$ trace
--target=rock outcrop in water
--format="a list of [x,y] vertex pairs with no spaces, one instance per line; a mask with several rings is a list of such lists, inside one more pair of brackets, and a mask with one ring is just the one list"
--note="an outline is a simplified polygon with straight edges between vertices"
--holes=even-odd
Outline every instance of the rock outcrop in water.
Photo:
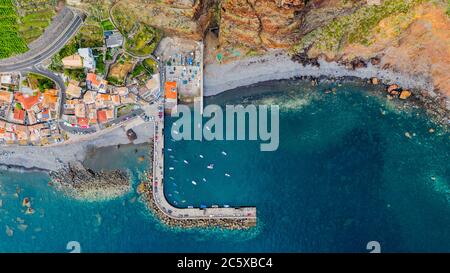
[[68,195],[76,199],[91,201],[111,199],[124,195],[131,190],[131,184],[128,174],[120,170],[106,171],[95,171],[86,168],[79,162],[70,162],[67,167],[55,172],[51,172],[50,176],[58,188]]

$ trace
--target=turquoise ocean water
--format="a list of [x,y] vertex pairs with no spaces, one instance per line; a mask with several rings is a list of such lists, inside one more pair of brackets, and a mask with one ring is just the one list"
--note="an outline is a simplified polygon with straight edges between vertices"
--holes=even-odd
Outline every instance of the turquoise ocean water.
[[[259,152],[259,141],[225,141],[205,142],[189,141],[173,142],[168,134],[165,146],[173,151],[166,151],[166,195],[171,202],[179,206],[198,205],[252,205],[258,208],[258,227],[247,231],[198,230],[170,230],[160,224],[149,213],[134,191],[119,199],[100,202],[81,202],[66,197],[49,186],[46,175],[35,173],[0,172],[0,252],[32,252],[37,251],[66,252],[67,241],[78,241],[85,252],[325,252],[367,252],[366,245],[368,241],[380,241],[382,252],[450,251],[450,136],[428,119],[420,109],[399,109],[395,104],[376,94],[375,87],[355,83],[338,86],[336,94],[324,94],[325,84],[313,88],[303,82],[287,81],[242,88],[208,100],[207,103],[230,104],[245,103],[280,104],[280,148],[274,152]],[[99,168],[124,168],[131,171],[135,188],[140,173],[147,167],[149,161],[139,162],[137,158],[147,153],[146,145],[116,147],[98,150],[86,162]],[[36,212],[32,215],[25,215],[22,202],[23,197],[29,197]],[[174,120],[168,118],[165,123],[168,129]],[[210,163],[214,164],[214,170],[205,168]],[[250,96],[243,100],[242,92]]]

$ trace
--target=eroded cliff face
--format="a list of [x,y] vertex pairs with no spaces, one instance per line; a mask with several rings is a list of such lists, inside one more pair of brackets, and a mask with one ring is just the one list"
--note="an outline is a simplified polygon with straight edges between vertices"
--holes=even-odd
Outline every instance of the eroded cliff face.
[[296,14],[306,6],[302,0],[225,0],[221,2],[220,15],[220,28],[219,37],[221,45],[240,45],[246,47],[255,49],[268,48],[288,48],[296,41],[300,33],[300,21]]
[[263,53],[272,49],[285,49],[292,53],[301,53],[313,58],[321,56],[331,60],[347,62],[359,58],[369,59],[377,56],[385,68],[430,78],[437,89],[446,95],[450,95],[450,68],[449,15],[445,13],[447,2],[443,0],[318,0],[117,0],[66,0],[71,4],[80,7],[103,5],[107,11],[111,7],[119,10],[130,17],[163,30],[166,35],[180,36],[197,40],[204,39],[206,46],[206,62],[228,62],[234,59]]
[[379,32],[374,34],[373,43],[368,46],[355,44],[351,44],[345,47],[342,52],[342,58],[350,58],[356,54],[365,58],[373,56],[381,56],[381,61],[380,65],[386,69],[390,69],[398,71],[403,71],[413,75],[419,75],[429,78],[432,82],[436,89],[450,97],[450,19],[444,12],[444,10],[430,4],[424,4],[416,7],[412,12],[408,18],[403,19],[402,26],[404,30],[398,34],[398,26],[392,23],[393,18],[387,18],[381,21],[377,29]]

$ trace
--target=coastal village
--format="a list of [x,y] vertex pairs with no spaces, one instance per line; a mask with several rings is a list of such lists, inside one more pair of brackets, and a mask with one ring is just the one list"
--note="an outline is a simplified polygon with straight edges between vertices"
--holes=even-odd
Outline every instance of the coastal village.
[[[17,72],[0,74],[0,145],[35,145],[39,146],[57,144],[81,135],[94,133],[110,127],[120,125],[132,118],[143,114],[142,108],[159,97],[160,81],[157,62],[151,59],[152,68],[148,68],[122,55],[109,64],[109,74],[104,73],[104,54],[94,55],[93,48],[78,48],[76,52],[61,59],[62,68],[64,73],[57,73],[63,78],[65,86],[61,89],[53,80],[37,73],[21,73]],[[118,51],[123,49],[124,38],[117,29],[104,31],[104,43],[101,48],[108,52],[118,55]]]
[[23,77],[19,74],[15,73],[1,74],[0,79],[0,143],[6,144],[35,145],[43,145],[62,142],[64,140],[56,123],[59,116],[60,92],[53,83],[49,80],[33,74]]
[[[0,74],[0,145],[13,146],[46,146],[72,143],[101,137],[111,129],[122,128],[131,141],[136,135],[131,128],[137,123],[151,122],[153,129],[153,138],[147,138],[153,144],[150,151],[152,158],[149,168],[151,172],[146,174],[137,190],[165,224],[186,227],[200,226],[205,227],[213,225],[229,228],[244,228],[256,225],[256,207],[205,206],[195,207],[178,207],[167,200],[164,193],[164,111],[169,114],[176,110],[179,103],[192,104],[197,98],[203,102],[204,43],[200,40],[163,36],[160,30],[122,14],[112,7],[106,13],[92,16],[75,9],[66,8],[60,15],[66,14],[69,19],[59,18],[54,30],[66,31],[67,40],[58,40],[62,47],[51,44],[55,49],[41,60],[46,48],[37,53],[30,49],[36,61],[32,57],[21,60],[25,65],[5,63],[3,67],[15,67]],[[407,89],[393,84],[386,87],[388,99],[405,100],[414,95]],[[72,173],[62,168],[60,178],[66,182],[73,178]],[[348,63],[352,70],[367,67],[366,62]],[[27,208],[26,213],[32,214],[31,200],[25,198],[22,205]],[[72,172],[78,173],[85,172],[87,178],[91,173],[81,166]],[[226,62],[222,53],[213,54],[219,63]],[[381,84],[381,79],[373,77],[368,81],[375,85]],[[227,82],[219,73],[215,80]],[[312,83],[317,86],[319,79],[312,78]],[[324,93],[336,93],[336,87]],[[273,71],[275,67],[269,67],[268,62],[263,65]],[[240,56],[236,51],[230,51],[232,55]],[[411,138],[412,134],[407,133],[406,137]],[[65,36],[60,34],[55,40]],[[299,54],[302,60],[307,57]],[[214,168],[212,163],[207,169]],[[129,181],[124,177],[125,184]],[[311,63],[313,59],[306,59]]]

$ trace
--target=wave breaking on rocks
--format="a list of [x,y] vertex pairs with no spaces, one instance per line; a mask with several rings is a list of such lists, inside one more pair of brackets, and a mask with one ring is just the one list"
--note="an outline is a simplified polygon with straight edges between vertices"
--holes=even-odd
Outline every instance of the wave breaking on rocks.
[[70,163],[65,167],[57,171],[51,172],[50,176],[57,189],[69,196],[80,201],[104,201],[114,199],[124,195],[132,190],[129,174],[121,170],[101,171],[95,171],[84,166],[81,162],[74,161]]

